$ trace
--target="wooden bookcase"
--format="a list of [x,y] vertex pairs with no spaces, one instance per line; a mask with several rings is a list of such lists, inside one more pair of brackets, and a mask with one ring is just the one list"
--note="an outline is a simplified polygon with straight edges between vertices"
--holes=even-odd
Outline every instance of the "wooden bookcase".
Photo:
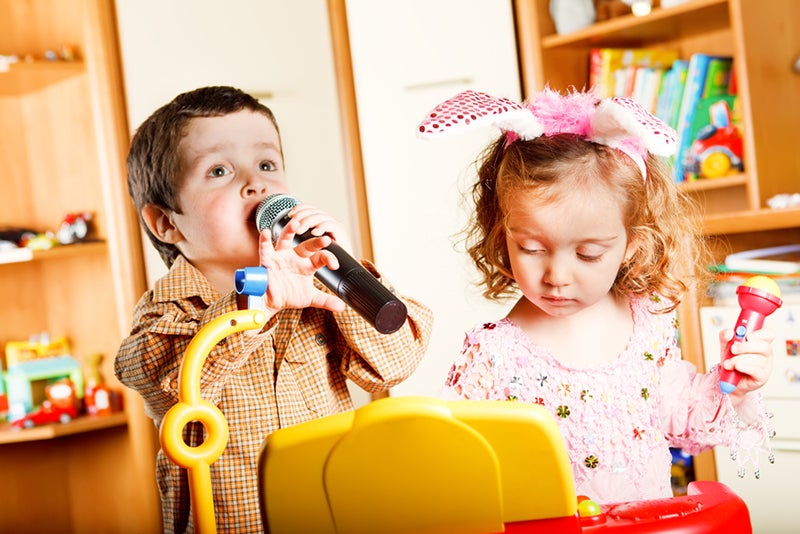
[[[34,61],[13,63],[0,76],[0,162],[3,168],[0,201],[0,225],[53,231],[68,212],[87,211],[92,214],[93,242],[37,252],[30,261],[0,264],[0,345],[43,332],[67,336],[78,361],[88,354],[104,354],[102,373],[109,384],[123,393],[125,411],[107,418],[82,417],[64,425],[14,431],[7,424],[0,426],[0,530],[7,532],[155,532],[160,530],[160,508],[155,480],[156,433],[151,420],[145,417],[141,400],[114,380],[113,361],[118,345],[129,330],[133,307],[146,287],[136,215],[128,198],[124,162],[129,141],[118,56],[113,0],[0,0],[0,54],[34,55]],[[41,59],[46,50],[57,50],[63,45],[74,47],[75,60],[48,61]]]
[[[739,175],[687,183],[683,187],[703,205],[705,232],[718,262],[731,251],[800,242],[800,209],[773,210],[766,208],[766,200],[775,195],[800,191],[800,152],[798,142],[800,76],[791,69],[800,51],[800,3],[793,0],[690,0],[669,8],[655,8],[645,17],[624,16],[607,20],[568,34],[557,34],[549,13],[550,0],[514,0],[523,88],[524,95],[539,90],[547,84],[556,89],[588,86],[589,54],[593,47],[648,47],[677,49],[684,59],[697,52],[734,56],[745,131],[745,172]],[[684,357],[704,370],[698,308],[705,300],[698,293],[681,305],[681,341]],[[714,479],[716,475],[712,453],[704,453],[696,459],[696,473],[699,479]]]

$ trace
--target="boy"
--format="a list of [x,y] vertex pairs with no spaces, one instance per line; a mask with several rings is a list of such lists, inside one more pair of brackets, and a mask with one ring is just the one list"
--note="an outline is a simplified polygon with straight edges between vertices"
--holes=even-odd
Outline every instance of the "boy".
[[[432,324],[431,310],[412,299],[402,298],[408,309],[407,323],[391,336],[380,333],[312,278],[320,267],[338,268],[336,257],[323,249],[334,239],[347,249],[342,226],[325,213],[307,205],[296,206],[281,236],[273,246],[269,228],[258,234],[253,212],[268,194],[286,192],[281,139],[273,113],[251,96],[231,87],[207,87],[181,94],[147,118],[134,135],[128,157],[129,190],[147,234],[170,270],[137,303],[131,335],[123,341],[115,361],[115,373],[122,383],[140,393],[157,427],[177,398],[177,375],[186,347],[201,327],[224,313],[244,307],[246,300],[234,292],[234,272],[241,267],[261,265],[268,269],[269,285],[263,302],[269,319],[261,332],[246,331],[232,334],[217,345],[205,361],[201,386],[204,398],[217,405],[227,417],[230,435],[227,448],[211,468],[217,524],[220,531],[262,532],[257,481],[257,459],[264,438],[276,429],[353,408],[345,378],[370,392],[384,391],[408,377],[420,362],[429,340]],[[157,469],[165,532],[193,532],[186,473],[159,451]],[[203,441],[203,426],[195,422],[185,430],[187,442],[195,446]],[[292,236],[311,229],[315,237],[293,247]],[[364,265],[379,277],[371,264]]]

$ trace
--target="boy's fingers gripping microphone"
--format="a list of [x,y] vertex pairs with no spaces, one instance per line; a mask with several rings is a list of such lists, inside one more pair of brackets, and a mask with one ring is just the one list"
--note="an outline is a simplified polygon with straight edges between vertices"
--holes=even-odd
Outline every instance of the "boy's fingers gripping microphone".
[[[339,268],[334,270],[324,267],[316,271],[315,277],[384,335],[398,330],[405,322],[407,315],[406,305],[396,297],[373,275],[334,241],[324,249],[334,254],[339,263]],[[292,208],[301,203],[295,198],[286,194],[274,194],[265,198],[258,207],[255,214],[256,224],[259,232],[269,228],[271,232],[273,243],[276,242],[282,231],[291,218],[289,214]],[[293,241],[295,245],[314,237],[310,230],[302,234],[296,235]]]
[[[741,311],[735,325],[733,338],[727,344],[722,361],[732,357],[731,346],[736,342],[744,340],[748,334],[762,328],[765,317],[769,315],[782,305],[780,289],[775,281],[768,277],[759,275],[750,278],[737,288],[738,301]],[[720,388],[723,393],[728,394],[734,391],[741,377],[740,373],[734,370],[720,369]]]

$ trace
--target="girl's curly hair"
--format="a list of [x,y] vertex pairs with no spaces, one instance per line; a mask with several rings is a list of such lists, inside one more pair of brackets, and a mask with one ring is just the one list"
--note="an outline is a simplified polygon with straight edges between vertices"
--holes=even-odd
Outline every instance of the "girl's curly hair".
[[508,199],[524,193],[543,203],[566,197],[574,190],[586,190],[600,185],[607,188],[621,203],[628,239],[636,244],[635,253],[620,268],[611,291],[619,295],[664,297],[669,304],[662,311],[674,310],[691,284],[705,279],[708,252],[701,236],[699,211],[693,201],[676,186],[665,160],[649,154],[646,162],[647,178],[643,180],[641,172],[631,159],[618,150],[588,141],[575,134],[559,134],[526,141],[518,140],[507,146],[504,135],[485,150],[478,162],[478,177],[471,191],[475,208],[465,234],[466,249],[482,277],[483,295],[495,301],[516,294],[516,286],[510,266],[506,242],[506,206]]

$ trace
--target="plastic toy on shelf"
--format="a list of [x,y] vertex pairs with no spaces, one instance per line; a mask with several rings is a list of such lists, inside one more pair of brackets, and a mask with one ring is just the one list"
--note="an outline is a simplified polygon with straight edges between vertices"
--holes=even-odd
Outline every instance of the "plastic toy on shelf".
[[74,386],[76,398],[82,401],[84,392],[83,377],[79,362],[72,357],[70,345],[66,338],[60,337],[51,340],[48,335],[44,334],[29,341],[16,341],[8,342],[5,349],[7,370],[4,374],[10,422],[20,419],[33,410],[36,404],[34,384],[45,381],[55,381],[62,378],[69,378]]
[[57,423],[66,424],[79,415],[78,401],[75,386],[70,379],[62,379],[48,385],[45,389],[46,399],[39,408],[12,422],[12,427],[23,428],[31,428],[35,426],[50,423]]
[[[602,505],[576,493],[566,448],[553,416],[539,405],[510,401],[450,401],[425,397],[391,397],[377,400],[352,411],[336,414],[277,430],[266,438],[260,455],[258,469],[261,508],[265,531],[273,534],[303,532],[394,533],[444,532],[453,533],[589,533],[593,532],[697,534],[703,533],[750,534],[752,530],[747,505],[724,484],[708,481],[690,483],[686,496]],[[216,533],[210,466],[223,453],[228,437],[227,421],[217,407],[200,397],[199,378],[204,361],[215,344],[232,332],[262,327],[267,318],[261,310],[242,310],[222,315],[201,329],[189,345],[179,373],[179,401],[166,415],[159,430],[162,449],[172,461],[188,470],[195,530],[201,534]],[[182,439],[183,427],[193,420],[204,424],[207,439],[197,447],[187,446]]]

